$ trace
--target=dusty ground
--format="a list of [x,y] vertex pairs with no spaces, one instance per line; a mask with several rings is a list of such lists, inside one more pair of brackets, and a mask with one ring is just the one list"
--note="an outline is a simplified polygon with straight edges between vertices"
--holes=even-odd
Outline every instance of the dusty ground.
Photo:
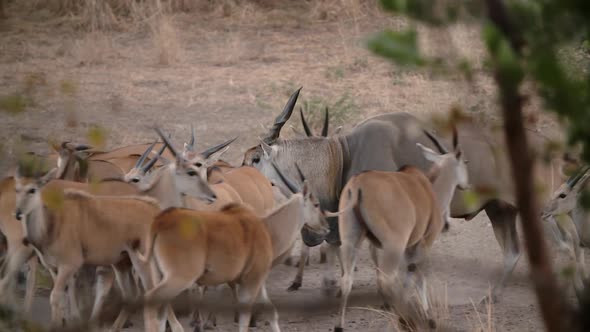
[[[22,112],[0,114],[3,159],[0,163],[0,170],[6,170],[17,152],[24,150],[48,152],[47,139],[100,143],[103,135],[106,148],[152,140],[157,136],[149,127],[159,123],[179,143],[187,139],[191,122],[197,129],[197,145],[204,147],[240,135],[225,158],[237,164],[244,150],[253,145],[278,113],[291,92],[300,85],[304,87],[299,103],[316,114],[329,105],[333,114],[333,128],[338,125],[349,127],[357,121],[373,114],[395,111],[408,111],[424,116],[445,112],[455,103],[466,111],[493,119],[495,97],[490,78],[479,72],[473,85],[464,84],[461,79],[402,69],[370,54],[363,46],[367,37],[385,27],[397,29],[406,25],[405,20],[386,17],[362,6],[342,9],[315,7],[260,9],[248,5],[226,12],[216,10],[208,14],[174,14],[156,22],[124,23],[117,31],[89,33],[72,27],[73,18],[57,18],[46,10],[30,11],[13,3],[7,9],[9,18],[0,22],[0,93],[6,109]],[[496,277],[501,264],[501,254],[486,215],[482,214],[470,222],[458,221],[436,242],[432,257],[432,279],[447,287],[449,316],[446,322],[457,330],[470,331],[488,323],[484,309],[480,307],[482,324],[472,304],[487,293],[490,280]],[[536,331],[542,328],[526,274],[524,255],[500,302],[493,307],[492,320],[497,331]],[[424,39],[420,41],[429,53],[470,59],[479,71],[483,58],[478,29],[466,26],[454,26],[446,32],[421,29]],[[279,303],[294,301],[305,303],[321,297],[319,289],[322,268],[316,254],[306,274],[303,288],[295,294],[285,292],[295,270],[282,265],[271,273],[269,295]],[[287,331],[329,331],[336,321],[335,308],[310,317],[281,311],[281,327]],[[380,331],[387,328],[387,319],[366,310],[350,310],[348,317],[350,331]],[[364,248],[354,289],[369,292],[375,289],[374,273]],[[40,296],[33,315],[37,320],[46,321],[48,313],[47,298]],[[222,319],[219,331],[236,330],[227,317]],[[540,121],[538,128],[548,128],[550,124]],[[102,128],[95,134],[88,134],[92,127]],[[284,134],[292,131],[285,126]]]

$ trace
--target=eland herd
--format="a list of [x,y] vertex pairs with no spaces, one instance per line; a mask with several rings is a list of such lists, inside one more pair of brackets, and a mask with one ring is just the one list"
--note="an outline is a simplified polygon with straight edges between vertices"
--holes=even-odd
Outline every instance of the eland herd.
[[[183,331],[170,302],[187,289],[200,300],[208,288],[228,285],[232,292],[240,332],[249,330],[255,303],[269,306],[271,331],[280,331],[279,318],[265,285],[271,268],[289,259],[299,237],[302,241],[299,268],[289,291],[300,289],[310,247],[321,245],[328,263],[324,271],[324,287],[330,288],[340,283],[340,315],[334,331],[342,331],[346,321],[345,311],[352,286],[356,259],[362,243],[367,239],[376,271],[378,291],[387,307],[411,301],[407,284],[417,286],[419,305],[430,318],[424,264],[433,243],[454,217],[470,220],[484,210],[491,222],[495,236],[503,252],[503,269],[491,292],[491,301],[498,299],[521,254],[516,224],[517,210],[511,175],[502,137],[471,122],[458,122],[439,135],[415,115],[402,112],[383,114],[366,119],[347,131],[337,130],[329,135],[327,109],[321,135],[313,135],[301,111],[301,119],[305,133],[289,140],[279,135],[292,114],[301,89],[295,91],[260,143],[245,152],[242,165],[237,167],[219,159],[236,138],[198,152],[195,146],[195,132],[191,129],[191,137],[181,151],[160,128],[154,128],[162,142],[132,145],[105,152],[86,145],[67,142],[51,145],[56,152],[43,158],[53,168],[45,173],[21,164],[0,182],[0,230],[6,243],[0,282],[0,299],[7,304],[15,300],[17,278],[24,265],[28,265],[23,311],[31,310],[39,261],[54,279],[50,297],[52,325],[60,328],[80,318],[75,284],[82,267],[92,267],[97,284],[90,320],[96,323],[114,283],[118,286],[124,300],[142,299],[145,331],[165,331],[167,323],[172,331]],[[556,157],[536,168],[536,180],[542,186],[543,220],[559,248],[570,254],[575,265],[574,290],[579,290],[586,275],[581,245],[590,245],[590,219],[578,203],[578,197],[590,177],[590,167],[574,165],[580,169],[568,179],[562,169],[572,160]],[[214,312],[206,321],[198,309],[193,314],[193,324],[198,332],[215,321]],[[110,329],[122,330],[130,313],[124,306]],[[531,130],[530,141],[534,152],[544,147],[546,138]],[[334,271],[339,260],[340,274]]]

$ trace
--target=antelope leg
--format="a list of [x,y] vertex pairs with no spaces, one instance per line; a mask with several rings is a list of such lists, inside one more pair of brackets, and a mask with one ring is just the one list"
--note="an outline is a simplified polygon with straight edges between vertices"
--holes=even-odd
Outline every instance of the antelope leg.
[[506,281],[510,276],[516,265],[520,256],[519,242],[516,227],[516,223],[517,209],[506,203],[498,201],[492,201],[486,205],[485,210],[491,220],[495,236],[503,251],[504,261],[502,274],[499,280],[493,287],[490,301],[495,302],[502,291]]
[[67,284],[72,280],[75,273],[79,269],[80,265],[75,266],[73,265],[62,265],[58,267],[58,272],[54,284],[53,288],[50,295],[50,302],[52,313],[52,324],[56,327],[63,326],[65,319],[64,315],[65,311],[65,289]]
[[302,284],[302,280],[305,266],[308,261],[309,258],[310,248],[303,243],[301,243],[300,259],[299,260],[297,273],[293,281],[287,290],[289,291],[289,292],[298,290],[301,286]]
[[33,255],[28,261],[29,270],[28,271],[26,287],[24,303],[24,309],[26,313],[29,313],[32,305],[33,298],[35,294],[36,286],[36,279],[38,264],[38,259],[36,255]]

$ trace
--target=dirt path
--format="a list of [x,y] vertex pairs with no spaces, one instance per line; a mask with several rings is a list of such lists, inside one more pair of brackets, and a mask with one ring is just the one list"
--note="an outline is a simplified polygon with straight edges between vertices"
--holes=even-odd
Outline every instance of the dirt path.
[[[494,117],[494,89],[488,77],[480,74],[472,87],[455,78],[403,70],[371,55],[363,46],[367,37],[385,27],[398,28],[406,24],[403,20],[387,18],[373,13],[350,14],[323,22],[307,12],[288,13],[277,10],[262,14],[247,8],[228,17],[179,14],[159,26],[157,35],[149,29],[134,29],[105,34],[76,31],[42,11],[27,15],[13,6],[8,8],[11,18],[0,23],[0,94],[3,102],[16,100],[16,112],[23,104],[25,111],[14,114],[0,113],[0,133],[3,157],[0,162],[0,171],[6,170],[18,152],[23,150],[48,151],[46,140],[88,141],[89,129],[99,127],[107,147],[154,140],[156,136],[150,127],[159,123],[179,144],[189,136],[189,124],[193,123],[197,131],[197,145],[204,147],[240,135],[225,158],[239,164],[243,151],[254,144],[282,107],[291,92],[299,86],[304,87],[299,104],[309,110],[312,121],[326,105],[332,110],[332,129],[341,124],[348,128],[358,120],[383,112],[408,111],[425,117],[445,112],[456,102],[467,112]],[[490,278],[496,277],[501,266],[501,251],[496,242],[488,218],[483,214],[471,221],[454,221],[450,232],[442,235],[433,249],[431,275],[437,285],[447,285],[449,322],[457,331],[473,331],[480,323],[471,304],[487,294]],[[523,256],[500,302],[493,307],[492,317],[497,331],[538,331],[542,328],[526,276],[526,262]],[[294,293],[285,292],[296,269],[280,265],[271,273],[269,293],[277,303],[291,302],[312,303],[321,297],[319,290],[323,265],[318,265],[315,251],[312,265],[307,269],[303,289]],[[428,30],[422,43],[428,52],[437,52],[450,42],[456,49],[453,54],[471,59],[479,69],[483,57],[477,29],[458,25],[447,35]],[[281,312],[281,326],[286,331],[330,331],[336,322],[335,309],[309,317],[302,314]],[[355,331],[381,331],[387,327],[387,319],[367,310],[350,310],[348,328]],[[353,291],[375,291],[374,272],[364,248]],[[48,318],[47,297],[40,297],[35,305],[34,318],[45,323]],[[232,331],[236,328],[228,317],[222,317],[218,331]],[[541,121],[538,128],[550,128],[550,123]],[[285,127],[284,134],[290,135],[292,131]],[[162,59],[170,59],[169,64],[162,64]]]

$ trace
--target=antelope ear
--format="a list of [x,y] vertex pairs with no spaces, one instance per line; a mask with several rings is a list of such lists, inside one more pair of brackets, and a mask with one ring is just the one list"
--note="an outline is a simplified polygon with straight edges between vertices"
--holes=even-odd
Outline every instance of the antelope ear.
[[310,190],[308,181],[304,181],[303,184],[302,191],[301,191],[304,197],[309,198],[311,195],[311,190]]
[[51,141],[50,144],[51,148],[56,152],[59,153],[61,150],[61,146],[55,142],[53,141]]
[[422,145],[423,144],[417,143],[415,144],[421,149],[423,154],[426,159],[432,162],[436,162],[439,160],[440,160],[441,155],[437,153],[431,149]]
[[264,157],[265,159],[269,159],[271,154],[272,148],[272,147],[263,141],[262,140],[261,145],[263,151]]
[[221,157],[229,148],[229,146],[226,146],[226,147],[212,154],[205,160],[204,164],[208,167],[216,163]]
[[55,179],[55,175],[57,174],[58,168],[53,168],[42,177],[37,180],[36,182],[39,187],[41,187],[43,186],[53,179]]

